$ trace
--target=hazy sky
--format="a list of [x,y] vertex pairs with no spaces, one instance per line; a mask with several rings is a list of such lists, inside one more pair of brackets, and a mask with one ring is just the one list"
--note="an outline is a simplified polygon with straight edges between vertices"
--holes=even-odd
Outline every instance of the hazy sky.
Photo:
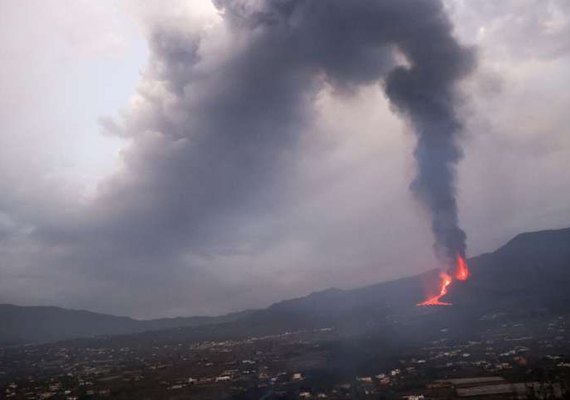
[[[207,0],[137,1],[87,0],[0,0],[0,293],[0,303],[47,304],[143,317],[220,313],[249,308],[331,287],[350,288],[416,273],[439,266],[433,255],[429,218],[408,190],[415,173],[413,154],[415,135],[388,103],[380,78],[364,67],[373,65],[377,72],[391,69],[390,59],[380,52],[372,60],[345,48],[318,55],[328,70],[309,69],[290,55],[298,51],[279,36],[268,39],[237,17],[220,12]],[[458,168],[458,202],[461,226],[467,234],[468,256],[494,250],[518,232],[570,226],[570,3],[565,0],[445,0],[444,4],[459,42],[477,49],[478,68],[461,83],[464,157]],[[217,1],[248,13],[266,0]],[[334,58],[337,54],[350,55],[355,62]]]

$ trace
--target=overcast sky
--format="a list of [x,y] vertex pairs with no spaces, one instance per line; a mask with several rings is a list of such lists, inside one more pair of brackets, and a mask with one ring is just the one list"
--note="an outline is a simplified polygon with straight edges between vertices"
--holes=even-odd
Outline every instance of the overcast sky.
[[[416,173],[413,155],[415,137],[384,95],[382,75],[395,60],[379,52],[373,60],[345,49],[319,54],[322,69],[309,69],[295,47],[281,36],[264,37],[237,14],[259,8],[266,0],[217,1],[219,10],[206,0],[136,1],[91,0],[0,0],[0,303],[54,305],[141,317],[216,314],[256,307],[330,287],[352,288],[437,268],[429,219],[408,188]],[[444,0],[444,7],[453,25],[453,35],[462,44],[477,49],[478,67],[460,83],[462,100],[460,111],[465,127],[461,140],[464,156],[459,165],[457,189],[460,223],[467,236],[468,256],[494,250],[520,231],[570,227],[570,3],[565,0]],[[334,59],[338,52],[360,62]]]

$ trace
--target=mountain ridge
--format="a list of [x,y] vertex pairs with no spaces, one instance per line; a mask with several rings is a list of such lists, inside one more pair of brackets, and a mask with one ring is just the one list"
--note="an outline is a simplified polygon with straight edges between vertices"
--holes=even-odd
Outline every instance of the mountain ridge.
[[[377,324],[392,318],[415,318],[419,308],[414,305],[424,298],[426,291],[436,286],[439,278],[437,269],[419,274],[348,290],[330,288],[301,297],[276,302],[264,309],[239,312],[216,317],[198,316],[142,320],[81,310],[71,310],[53,306],[30,306],[0,305],[0,344],[17,344],[50,341],[102,335],[123,335],[166,331],[165,335],[174,334],[195,336],[201,338],[237,335],[269,334],[287,330],[322,327],[331,325],[354,329],[361,324]],[[479,315],[487,310],[514,307],[545,307],[570,311],[570,294],[566,294],[570,278],[570,228],[521,233],[493,252],[480,255],[469,259],[472,275],[467,282],[455,282],[451,287],[447,298],[458,307]],[[15,315],[14,311],[22,311],[22,316]],[[70,316],[72,321],[63,317]]]
[[244,316],[255,310],[246,310],[214,317],[206,316],[200,316],[165,318],[145,320],[78,309],[71,309],[55,306],[22,306],[11,304],[0,304],[0,345],[5,345],[46,342],[85,337],[104,335],[117,335],[137,333],[154,330],[169,329],[184,326],[188,327],[227,322]]

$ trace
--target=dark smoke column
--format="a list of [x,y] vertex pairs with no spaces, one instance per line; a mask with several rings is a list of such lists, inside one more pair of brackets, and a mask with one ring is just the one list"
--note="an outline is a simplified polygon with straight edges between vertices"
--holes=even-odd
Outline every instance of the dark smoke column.
[[417,137],[417,145],[414,153],[417,163],[417,175],[411,186],[413,192],[431,214],[432,231],[435,237],[435,249],[438,256],[453,266],[458,255],[464,258],[466,247],[465,241],[466,236],[459,226],[456,196],[456,165],[463,155],[458,142],[462,127],[456,108],[457,100],[456,83],[474,67],[475,61],[474,54],[469,50],[459,45],[451,35],[451,27],[447,20],[427,18],[417,22],[413,41],[399,40],[398,45],[410,65],[396,68],[387,77],[385,85],[386,92],[392,104],[409,119]]
[[[456,111],[457,100],[456,87],[458,82],[474,68],[475,58],[472,51],[461,46],[452,35],[453,27],[440,0],[214,0],[234,29],[251,37],[252,43],[263,42],[265,48],[277,48],[287,56],[277,73],[282,75],[283,71],[315,69],[326,74],[331,84],[343,87],[366,85],[380,81],[384,82],[387,95],[397,110],[409,120],[418,139],[415,155],[419,174],[411,186],[414,193],[430,212],[437,256],[453,266],[458,255],[463,257],[465,252],[465,235],[458,225],[455,183],[456,177],[456,164],[462,156],[458,141],[462,127]],[[399,66],[397,54],[407,59],[405,65]],[[296,85],[302,92],[308,85]]]

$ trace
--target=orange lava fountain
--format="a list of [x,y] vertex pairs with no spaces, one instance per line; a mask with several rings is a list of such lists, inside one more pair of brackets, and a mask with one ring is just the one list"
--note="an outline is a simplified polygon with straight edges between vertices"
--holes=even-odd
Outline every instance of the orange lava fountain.
[[[452,283],[454,278],[449,274],[443,271],[440,276],[441,279],[439,289],[439,294],[428,298],[424,301],[416,305],[421,306],[449,306],[452,304],[441,300],[448,292],[448,288]],[[454,275],[455,279],[460,281],[464,281],[469,278],[470,274],[467,264],[465,260],[461,255],[457,255],[455,268]]]
[[462,256],[458,255],[457,254],[456,267],[455,274],[455,278],[461,281],[463,281],[467,280],[470,274],[469,271],[467,264],[465,260]]

